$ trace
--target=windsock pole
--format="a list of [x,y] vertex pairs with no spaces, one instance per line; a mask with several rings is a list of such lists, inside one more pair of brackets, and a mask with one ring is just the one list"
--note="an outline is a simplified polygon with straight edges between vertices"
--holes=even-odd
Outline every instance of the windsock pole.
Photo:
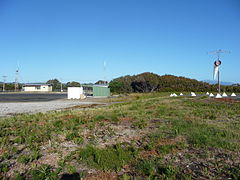
[[218,69],[218,90],[220,94],[220,71]]

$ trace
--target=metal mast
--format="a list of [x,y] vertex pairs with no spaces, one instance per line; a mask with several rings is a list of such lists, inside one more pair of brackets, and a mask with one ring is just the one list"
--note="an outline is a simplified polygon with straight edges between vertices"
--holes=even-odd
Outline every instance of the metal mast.
[[105,60],[103,63],[103,72],[104,70],[103,74],[104,72],[103,81],[107,82],[105,81],[107,81],[106,78],[106,66],[107,64]]
[[218,50],[208,52],[208,54],[216,54],[217,55],[217,59],[214,63],[214,68],[217,68],[218,82],[218,91],[220,94],[220,72],[219,68],[221,64],[220,55],[223,53],[230,53],[230,51],[227,51],[225,50],[220,49]]

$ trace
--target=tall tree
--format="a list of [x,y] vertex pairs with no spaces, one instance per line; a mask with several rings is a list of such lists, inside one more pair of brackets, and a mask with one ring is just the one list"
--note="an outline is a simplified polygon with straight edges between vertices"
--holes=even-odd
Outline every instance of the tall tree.
[[80,83],[75,81],[71,81],[73,82],[67,82],[66,86],[67,84],[67,87],[80,87]]
[[49,80],[45,83],[50,84],[53,86],[53,91],[60,90],[61,88],[61,82],[57,79],[56,78],[54,79]]
[[112,80],[109,84],[109,86],[112,92],[119,93],[129,93],[133,92],[133,88],[132,88],[131,84],[133,80],[133,77],[128,75],[126,76],[120,77]]
[[136,76],[135,76],[133,81],[132,84],[131,84],[135,92],[153,92],[158,90],[160,85],[159,84],[159,75],[152,73],[147,72],[145,73],[140,74]]

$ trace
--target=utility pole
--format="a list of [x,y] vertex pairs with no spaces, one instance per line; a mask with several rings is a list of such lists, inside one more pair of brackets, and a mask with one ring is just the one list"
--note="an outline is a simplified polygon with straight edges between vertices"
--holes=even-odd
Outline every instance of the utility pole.
[[219,49],[219,50],[208,52],[208,54],[215,54],[217,55],[217,59],[214,63],[214,80],[217,72],[218,80],[218,90],[219,94],[221,92],[220,87],[220,69],[219,71],[221,63],[220,56],[222,53],[230,53],[230,51],[223,50]]
[[7,76],[2,76],[3,78],[3,93],[5,90],[5,85]]
[[60,83],[61,87],[61,92],[63,92],[62,79],[61,77],[60,80],[61,85]]

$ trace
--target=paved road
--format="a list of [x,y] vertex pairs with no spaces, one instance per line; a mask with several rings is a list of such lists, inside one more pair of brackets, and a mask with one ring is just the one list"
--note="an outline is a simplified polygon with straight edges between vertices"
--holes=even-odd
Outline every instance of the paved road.
[[0,102],[43,102],[67,98],[67,94],[65,93],[0,93]]

